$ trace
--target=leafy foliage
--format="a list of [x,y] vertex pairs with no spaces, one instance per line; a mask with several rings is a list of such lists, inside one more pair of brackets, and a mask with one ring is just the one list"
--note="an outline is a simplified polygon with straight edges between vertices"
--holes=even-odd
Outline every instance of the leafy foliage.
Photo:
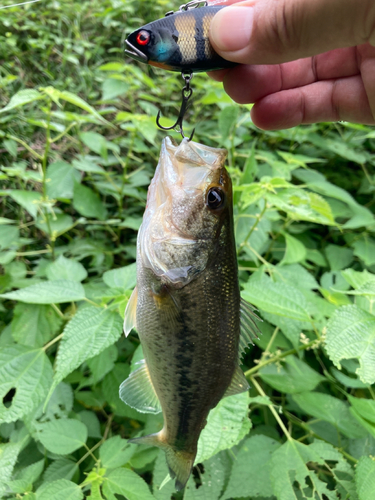
[[163,0],[96,0],[76,2],[45,1],[1,10],[0,42],[0,149],[0,498],[42,500],[90,499],[227,500],[232,498],[270,500],[369,500],[375,490],[375,197],[375,136],[371,127],[346,123],[312,125],[279,132],[261,132],[251,123],[248,106],[236,106],[219,85],[201,74],[194,77],[194,104],[189,111],[197,142],[228,149],[228,167],[233,181],[236,240],[242,296],[256,306],[263,320],[261,337],[243,358],[243,368],[251,386],[250,393],[226,398],[211,412],[199,442],[196,466],[184,492],[175,493],[162,450],[127,443],[127,438],[161,430],[162,415],[141,414],[121,402],[117,389],[143,355],[135,331],[126,339],[121,334],[125,308],[135,284],[136,237],[163,135],[155,126],[156,109],[163,108],[167,126],[179,106],[181,83],[179,76],[123,60],[123,40],[127,33],[171,9]]

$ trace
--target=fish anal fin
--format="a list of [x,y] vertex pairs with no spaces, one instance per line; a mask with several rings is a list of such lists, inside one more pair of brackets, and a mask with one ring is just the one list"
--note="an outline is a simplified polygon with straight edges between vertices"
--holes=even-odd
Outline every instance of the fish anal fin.
[[136,327],[136,314],[138,294],[137,287],[135,287],[128,302],[125,310],[124,325],[124,331],[126,338],[131,330]]
[[262,321],[254,311],[254,308],[247,302],[241,297],[240,308],[240,332],[239,353],[241,358],[245,350],[250,344],[254,345],[253,340],[255,338],[259,338],[258,335],[262,333],[254,320]]
[[136,438],[128,440],[129,443],[139,444],[143,444],[151,446],[156,446],[164,450],[169,471],[171,478],[175,480],[175,486],[177,491],[182,490],[185,486],[191,473],[196,455],[196,452],[190,452],[186,450],[177,450],[166,442],[163,430],[158,433]]
[[241,393],[247,391],[250,387],[246,378],[244,374],[239,366],[237,366],[232,379],[231,383],[227,389],[224,395],[224,397],[225,397]]
[[125,381],[120,386],[119,395],[122,401],[142,413],[152,413],[156,414],[161,412],[161,406],[150,377],[147,365],[144,359],[139,362],[140,366],[137,370],[133,371]]

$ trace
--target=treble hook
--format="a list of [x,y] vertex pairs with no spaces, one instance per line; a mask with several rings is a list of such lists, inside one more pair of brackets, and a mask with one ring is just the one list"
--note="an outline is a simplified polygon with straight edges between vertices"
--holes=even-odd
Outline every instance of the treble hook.
[[[160,124],[160,117],[161,113],[159,109],[156,120],[156,123],[159,128],[163,130],[167,130],[176,129],[182,136],[184,138],[186,137],[183,130],[183,121],[188,105],[188,103],[194,91],[190,87],[190,82],[193,76],[193,73],[186,74],[182,71],[181,75],[184,80],[186,85],[182,88],[182,101],[178,117],[174,125],[169,127],[165,127]],[[195,132],[195,128],[194,128],[188,140],[191,141]]]

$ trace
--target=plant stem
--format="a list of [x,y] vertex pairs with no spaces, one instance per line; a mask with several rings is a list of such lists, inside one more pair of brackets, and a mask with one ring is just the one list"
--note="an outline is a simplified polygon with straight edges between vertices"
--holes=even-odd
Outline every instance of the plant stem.
[[276,327],[274,331],[266,348],[264,352],[269,352],[270,349],[276,337],[279,330],[279,327]]
[[112,422],[114,415],[112,414],[110,415],[109,415],[105,431],[102,439],[91,448],[86,454],[81,457],[77,463],[77,467],[78,466],[94,451],[107,439]]
[[[293,440],[289,432],[285,426],[283,422],[273,406],[272,405],[268,406],[268,407],[272,413],[278,423],[280,427],[283,431],[288,440],[291,441]],[[251,377],[250,379],[260,395],[266,397],[266,395],[262,388],[258,383],[255,378],[256,377]]]
[[51,346],[57,342],[62,338],[64,334],[62,333],[56,337],[44,346],[43,349],[45,351]]
[[250,369],[245,372],[245,377],[250,377],[255,373],[265,366],[269,364],[271,364],[280,360],[288,356],[296,353],[300,351],[305,350],[313,346],[316,342],[316,340],[313,340],[306,344],[304,344],[298,347],[282,353],[278,355],[268,359],[262,362]]
[[264,207],[262,211],[256,218],[256,220],[254,224],[250,230],[246,237],[240,245],[239,248],[239,250],[246,244],[248,240],[251,236],[254,230],[255,230],[267,209],[267,204],[265,200],[264,201]]

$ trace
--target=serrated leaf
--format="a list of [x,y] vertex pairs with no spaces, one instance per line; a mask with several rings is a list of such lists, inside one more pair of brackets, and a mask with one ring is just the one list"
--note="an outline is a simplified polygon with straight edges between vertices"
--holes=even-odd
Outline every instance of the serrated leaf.
[[69,454],[83,446],[86,442],[87,438],[87,427],[81,422],[75,419],[63,418],[57,420],[53,420],[49,422],[37,425],[37,437],[46,449],[56,454],[63,455]]
[[103,351],[104,349],[115,342],[122,335],[122,321],[119,315],[112,311],[91,306],[80,310],[66,326],[63,333],[63,337],[61,341],[56,359],[56,366],[53,385],[50,392],[51,393],[53,388],[71,372],[81,365],[85,360],[89,359]]
[[13,247],[13,248],[18,246],[18,241],[20,236],[18,227],[13,226],[9,225],[2,225],[4,226],[0,226],[0,250],[8,248]]
[[80,487],[76,484],[68,480],[64,479],[60,479],[55,481],[47,483],[41,485],[36,492],[36,500],[82,500],[84,496],[82,491]]
[[269,480],[271,471],[271,460],[273,452],[280,447],[280,443],[264,435],[257,435],[246,439],[241,445],[236,453],[235,459],[233,463],[232,469],[227,488],[221,498],[221,500],[226,500],[231,498],[248,497],[271,497],[273,494],[273,490]]
[[41,194],[37,192],[33,191],[17,190],[11,190],[8,195],[17,203],[26,210],[27,210],[32,217],[36,218],[38,213],[38,209],[39,203],[41,199]]
[[250,280],[244,286],[244,290],[241,295],[249,302],[261,310],[279,316],[304,322],[311,323],[311,319],[308,310],[307,302],[303,294],[296,288],[290,285],[282,283],[274,283],[270,280],[266,282],[259,282]]
[[364,383],[371,384],[375,383],[375,317],[367,312],[362,310],[355,305],[341,307],[334,313],[327,326],[326,347],[328,355],[335,365],[340,369],[340,361],[344,359],[358,358],[360,366],[356,371],[356,373]]
[[59,479],[64,479],[71,480],[74,474],[78,468],[77,464],[68,458],[61,457],[50,464],[45,471],[43,477],[43,483],[51,482],[55,481]]
[[341,270],[349,266],[353,259],[353,253],[352,249],[343,247],[336,245],[328,245],[325,249],[325,253],[330,266],[331,270]]
[[[34,410],[44,399],[51,385],[52,379],[52,367],[50,362],[43,349],[34,349],[19,345],[12,345],[0,349],[0,422],[10,422],[15,421]],[[11,389],[16,389],[10,406],[4,406],[3,399]]]
[[285,360],[285,364],[281,367],[271,364],[262,368],[259,372],[261,378],[272,387],[278,391],[292,394],[312,390],[322,381],[326,379],[314,370],[306,363],[294,356],[290,356]]
[[103,485],[103,492],[108,498],[108,500],[114,500],[116,494],[125,496],[127,500],[155,500],[155,497],[151,493],[146,482],[132,470],[123,468],[118,468],[109,473],[106,477],[106,480]]
[[38,479],[42,472],[44,468],[44,458],[20,470],[14,479],[8,483],[9,486],[13,492],[18,493],[23,493],[31,489],[32,484]]
[[33,304],[54,304],[77,301],[83,300],[85,297],[85,293],[81,284],[74,281],[62,280],[57,280],[55,281],[43,282],[15,291],[0,295],[0,297],[10,300],[19,300],[17,301]]
[[73,197],[74,184],[80,180],[80,174],[73,166],[63,161],[58,161],[49,165],[46,172],[46,185],[47,195],[52,199],[60,198],[67,199],[72,199]]
[[0,444],[0,479],[1,477],[0,486],[0,497],[4,494],[7,488],[5,483],[11,479],[12,473],[18,457],[18,455],[21,449],[21,443],[9,443],[7,444]]
[[239,394],[223,398],[215,408],[210,411],[205,428],[202,431],[198,443],[198,451],[195,463],[199,463],[208,459],[219,452],[234,446],[247,434],[251,427],[251,422],[248,417],[249,396],[247,391]]
[[26,104],[33,102],[42,98],[43,97],[41,93],[34,89],[23,89],[18,92],[12,96],[8,104],[4,108],[0,109],[0,113],[3,113],[12,109],[23,106]]
[[375,262],[375,240],[371,238],[363,238],[365,239],[358,240],[353,243],[354,254],[362,260],[366,266],[372,266]]
[[[330,500],[337,500],[336,492],[328,490],[326,483],[322,482],[315,473],[306,466],[306,463],[311,462],[324,463],[319,456],[312,448],[294,440],[289,440],[273,453],[271,461],[271,480],[274,494],[278,500],[291,500],[304,499],[309,500],[316,499],[323,500],[323,498]],[[313,492],[305,494],[307,482],[307,477],[311,486]],[[294,485],[298,492],[298,497],[295,492]]]
[[41,347],[49,341],[58,331],[62,323],[62,319],[51,306],[46,305],[26,304],[21,303],[16,305],[13,318],[11,323],[12,335],[16,342],[20,344],[32,347]]
[[103,274],[103,279],[106,284],[111,288],[118,288],[122,290],[128,290],[133,289],[136,284],[136,262],[127,266],[115,269],[108,271]]
[[96,218],[100,220],[106,220],[107,212],[101,199],[98,194],[88,187],[80,184],[76,183],[74,188],[73,203],[74,208],[82,215],[86,217],[91,217]]
[[198,489],[192,474],[190,477],[186,485],[184,492],[184,500],[218,500],[220,496],[227,475],[226,473],[229,467],[230,462],[223,457],[221,453],[212,457],[204,463],[204,473],[199,475],[201,483]]
[[318,283],[312,274],[307,271],[302,265],[298,264],[292,264],[290,265],[278,265],[273,268],[272,276],[275,281],[283,282],[291,285],[296,286],[300,289],[305,290],[310,290],[320,288]]
[[296,238],[292,236],[287,233],[284,233],[286,244],[286,248],[284,256],[280,264],[292,264],[297,263],[303,261],[306,257],[306,249],[304,245]]
[[350,438],[359,438],[366,434],[356,420],[350,413],[348,405],[343,401],[330,395],[316,392],[305,392],[300,394],[294,394],[293,399],[304,412],[314,417],[328,422],[335,426],[336,428],[346,436]]
[[369,500],[373,497],[375,489],[375,462],[373,458],[367,457],[361,457],[357,465],[356,470],[355,478],[356,482],[357,493],[360,500]]
[[341,271],[341,274],[344,278],[354,289],[358,289],[364,285],[369,282],[375,282],[375,275],[366,270],[360,272],[353,269],[346,269],[343,271]]
[[119,436],[116,436],[109,439],[102,444],[99,450],[99,454],[101,462],[103,467],[107,469],[113,469],[127,464],[136,450],[135,446],[130,446],[127,441]]
[[66,258],[62,255],[60,255],[59,258],[52,263],[48,265],[46,269],[46,273],[48,280],[53,281],[60,280],[64,280],[80,282],[87,278],[87,272],[82,264],[75,260]]

